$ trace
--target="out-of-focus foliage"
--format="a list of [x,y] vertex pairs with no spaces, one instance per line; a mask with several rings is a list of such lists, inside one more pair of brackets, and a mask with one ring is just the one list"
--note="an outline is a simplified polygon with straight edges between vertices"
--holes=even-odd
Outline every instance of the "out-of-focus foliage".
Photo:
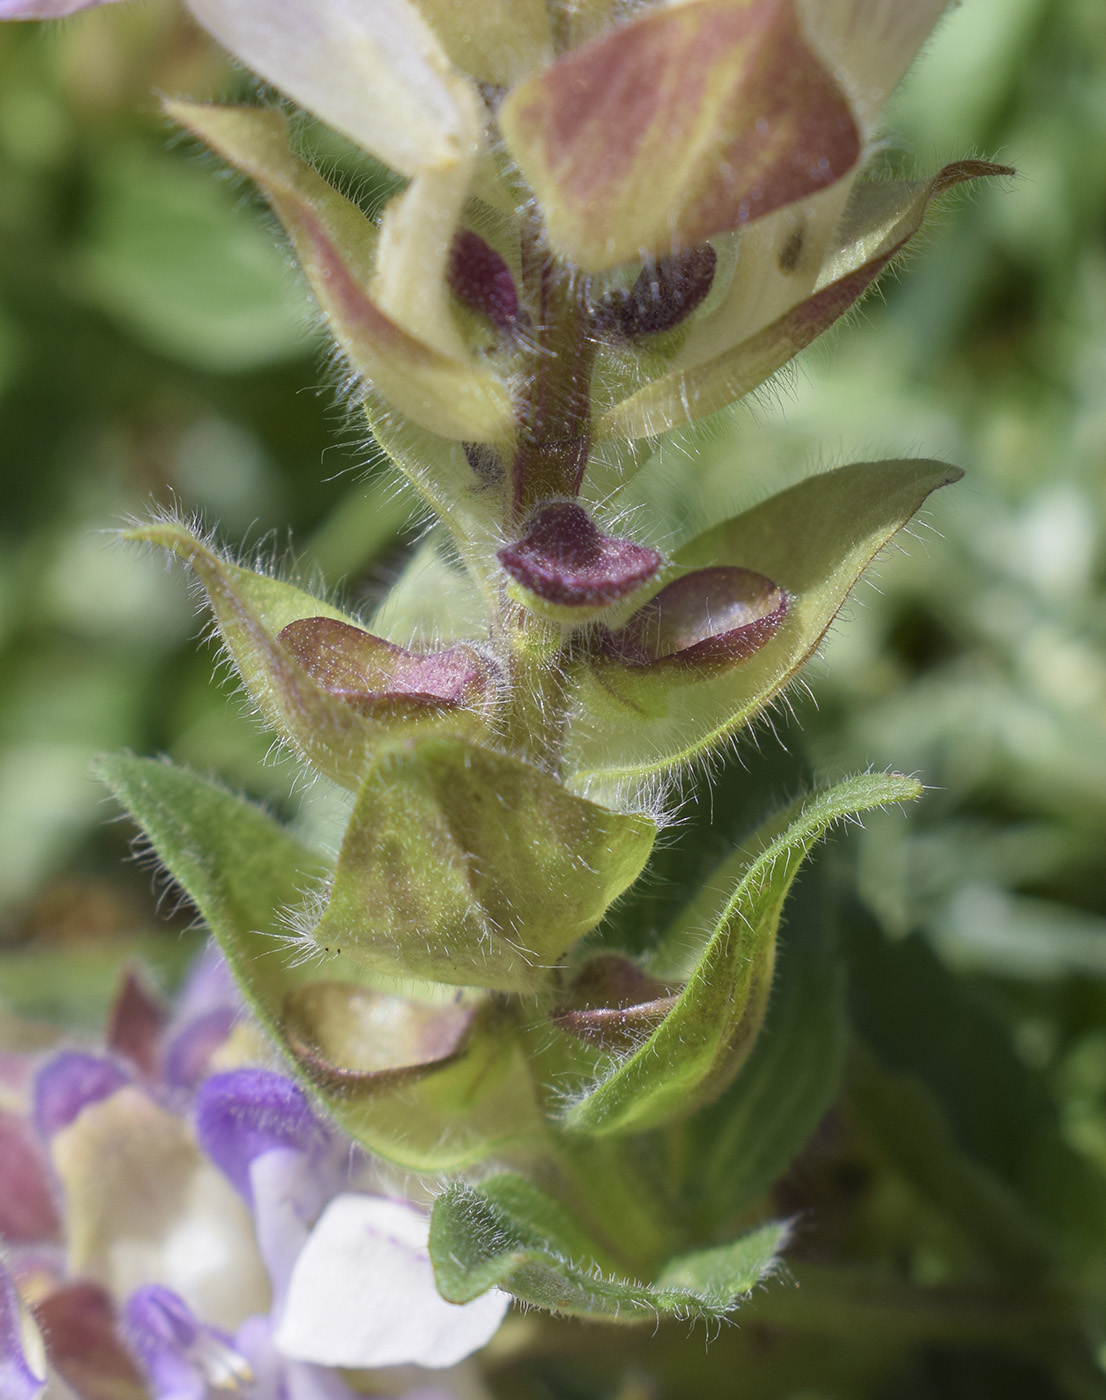
[[[268,219],[251,206],[252,197],[172,131],[157,109],[156,91],[232,94],[245,82],[175,5],[147,5],[90,12],[60,26],[4,25],[0,36],[0,939],[17,945],[29,937],[67,940],[73,987],[51,984],[29,999],[44,1012],[76,1004],[90,1018],[119,955],[108,952],[103,967],[87,943],[149,921],[146,877],[119,874],[127,834],[104,826],[108,811],[87,767],[94,753],[123,745],[170,753],[272,798],[285,794],[287,775],[263,767],[267,741],[211,681],[212,652],[196,645],[195,615],[179,582],[160,562],[114,546],[109,532],[156,503],[200,513],[231,537],[283,555],[293,539],[334,582],[372,583],[365,569],[405,525],[405,510],[386,489],[352,485],[346,474],[372,458],[361,431],[348,432],[321,355],[309,300]],[[4,978],[12,995],[37,972],[9,953]],[[339,164],[347,153],[323,148],[322,160]]]
[[[1085,1254],[1078,1268],[1101,1291],[1103,1233],[1088,1200],[1106,1165],[1106,260],[1106,37],[1101,0],[963,0],[890,108],[889,167],[928,169],[969,149],[1019,167],[1008,188],[959,197],[892,283],[771,397],[693,435],[703,496],[682,505],[708,521],[826,465],[861,457],[937,456],[967,467],[966,482],[938,497],[906,555],[892,555],[824,645],[825,665],[807,673],[818,703],[796,699],[809,766],[831,778],[865,765],[914,772],[932,791],[907,814],[875,815],[851,838],[864,909],[849,920],[851,1036],[846,1042],[837,980],[774,1004],[784,1033],[807,1026],[820,1054],[794,1065],[800,1091],[831,1063],[847,1063],[844,1103],[780,1193],[780,1204],[813,1220],[810,1252],[899,1265],[899,1278],[938,1285],[982,1260],[1003,1279],[1040,1260],[1034,1220]],[[304,319],[306,300],[264,215],[157,117],[151,91],[227,94],[242,85],[170,5],[94,11],[50,32],[12,25],[0,31],[0,872],[4,992],[24,1009],[87,1018],[106,996],[120,933],[148,929],[144,878],[119,874],[125,832],[110,827],[87,762],[101,748],[163,751],[272,800],[283,800],[290,774],[263,767],[265,741],[215,688],[182,587],[160,564],[111,548],[100,531],[157,500],[201,511],[231,539],[288,541],[354,594],[382,576],[405,516],[384,485],[340,476],[372,455],[342,416]],[[743,1400],[1103,1395],[1103,1378],[1086,1354],[1053,1356],[1045,1344],[1014,1363],[956,1349],[955,1299],[944,1324],[947,1348],[893,1355],[913,1338],[907,1305],[819,1294],[816,1259],[790,1318],[781,1302],[713,1349],[692,1392],[678,1335],[593,1342],[594,1383],[566,1377],[551,1327],[543,1392],[507,1358],[503,1394],[615,1395],[607,1376],[650,1372],[675,1395],[725,1395],[739,1367]],[[735,1142],[690,1143],[689,1190],[722,1190]],[[846,1304],[873,1321],[864,1345],[828,1339],[824,1318]],[[974,1331],[1000,1341],[1030,1325],[1014,1308]],[[748,784],[779,785],[767,733]],[[686,849],[661,869],[652,898],[686,873]],[[163,934],[145,936],[168,973],[178,945]],[[537,1323],[529,1356],[542,1358],[547,1335]],[[66,961],[35,953],[66,939]],[[910,1122],[933,1129],[907,1142]]]

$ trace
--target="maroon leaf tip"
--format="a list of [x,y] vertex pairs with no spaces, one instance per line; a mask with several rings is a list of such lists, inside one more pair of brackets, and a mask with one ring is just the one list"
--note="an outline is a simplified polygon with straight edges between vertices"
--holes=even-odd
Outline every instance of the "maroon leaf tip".
[[135,970],[131,968],[125,971],[109,1015],[106,1038],[109,1049],[127,1058],[147,1077],[154,1077],[158,1070],[160,1038],[168,1019],[168,1008]]
[[765,644],[781,624],[789,605],[788,595],[768,578],[751,570],[733,567],[713,567],[693,572],[665,586],[618,631],[608,633],[602,646],[607,656],[629,667],[642,668],[672,665],[699,670],[710,670],[741,662]]
[[634,963],[617,954],[603,954],[589,960],[581,970],[572,986],[568,1003],[552,1011],[549,1017],[558,1028],[603,1050],[617,1052],[634,1048],[650,1035],[669,1012],[678,994],[672,987],[653,978]]
[[499,551],[498,557],[505,570],[522,586],[548,603],[568,607],[601,607],[625,596],[652,578],[661,566],[663,557],[655,550],[626,539],[603,535],[582,507],[572,502],[554,502],[540,507],[532,516],[523,538]]
[[459,645],[437,652],[416,654],[342,621],[324,617],[310,617],[289,623],[277,637],[321,687],[371,718],[417,708],[453,708],[469,703],[486,689],[490,679],[488,664],[470,647]]

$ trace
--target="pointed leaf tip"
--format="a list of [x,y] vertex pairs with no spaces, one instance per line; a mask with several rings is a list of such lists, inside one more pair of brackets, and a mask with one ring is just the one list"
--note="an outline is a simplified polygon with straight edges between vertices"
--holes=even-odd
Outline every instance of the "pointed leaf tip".
[[[917,798],[922,790],[916,781],[893,774],[863,774],[795,803],[786,822],[777,818],[754,837],[752,859],[743,850],[722,867],[663,938],[662,949],[696,945],[698,929],[714,926],[682,990],[652,1033],[625,1055],[612,1061],[605,1075],[568,1107],[564,1121],[569,1129],[598,1135],[640,1131],[661,1126],[716,1098],[733,1080],[753,1049],[765,1014],[772,983],[776,941],[783,905],[797,872],[814,844],[840,821],[876,807]],[[719,910],[719,887],[732,889]]]
[[474,1187],[454,1182],[437,1198],[432,1215],[429,1245],[439,1291],[451,1302],[464,1303],[497,1286],[523,1302],[555,1313],[625,1323],[656,1320],[660,1316],[694,1319],[719,1318],[732,1311],[775,1267],[789,1232],[785,1222],[769,1222],[730,1244],[670,1259],[653,1282],[631,1277],[608,1259],[605,1247],[555,1199],[521,1175],[503,1171]]

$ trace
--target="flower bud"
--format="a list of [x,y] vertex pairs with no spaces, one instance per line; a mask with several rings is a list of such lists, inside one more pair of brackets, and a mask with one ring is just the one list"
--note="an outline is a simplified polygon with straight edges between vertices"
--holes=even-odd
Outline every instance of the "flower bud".
[[500,563],[525,592],[544,603],[563,609],[571,609],[578,618],[585,611],[597,611],[629,594],[649,581],[661,567],[663,557],[655,550],[627,539],[604,535],[582,507],[573,502],[559,501],[541,507],[533,513],[521,538],[497,552]]

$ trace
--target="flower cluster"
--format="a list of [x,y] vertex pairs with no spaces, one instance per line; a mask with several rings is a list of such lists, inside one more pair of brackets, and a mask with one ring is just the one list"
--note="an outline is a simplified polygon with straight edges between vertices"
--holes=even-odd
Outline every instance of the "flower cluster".
[[314,1114],[301,1088],[261,1063],[270,1053],[246,1019],[222,960],[208,958],[198,967],[172,1017],[132,974],[122,986],[102,1050],[59,1049],[40,1057],[5,1056],[0,1111],[0,1244],[0,1392],[9,1400],[150,1396],[152,1400],[205,1400],[210,1395],[242,1392],[263,1400],[352,1400],[356,1393],[336,1368],[402,1367],[387,1388],[416,1400],[451,1400],[457,1393],[449,1376],[410,1368],[452,1367],[490,1338],[506,1310],[507,1298],[495,1294],[461,1309],[443,1302],[434,1288],[426,1247],[428,1214],[399,1197],[386,1195],[370,1160],[338,1139]]

